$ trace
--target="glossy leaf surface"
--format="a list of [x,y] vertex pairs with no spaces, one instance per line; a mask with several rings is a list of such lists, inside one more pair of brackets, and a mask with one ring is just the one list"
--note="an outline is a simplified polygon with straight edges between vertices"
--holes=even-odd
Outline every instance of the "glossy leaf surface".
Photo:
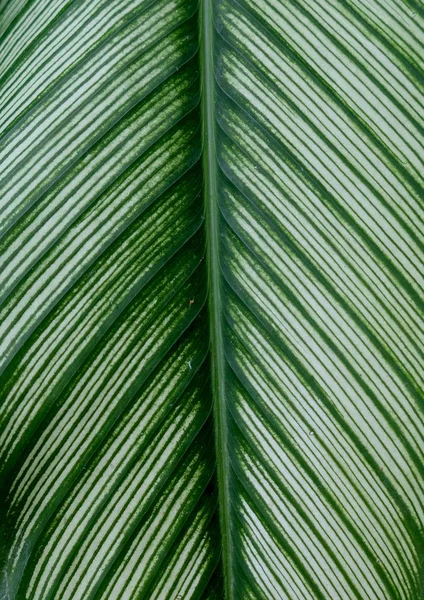
[[424,7],[416,0],[201,0],[0,0],[0,527],[0,599],[27,600],[219,600],[422,600],[424,593],[423,243]]

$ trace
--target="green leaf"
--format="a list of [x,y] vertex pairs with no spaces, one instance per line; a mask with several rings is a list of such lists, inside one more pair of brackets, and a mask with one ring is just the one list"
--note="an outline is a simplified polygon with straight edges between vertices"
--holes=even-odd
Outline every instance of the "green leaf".
[[424,596],[424,300],[424,7],[419,0],[183,0],[0,0],[0,600],[422,600]]

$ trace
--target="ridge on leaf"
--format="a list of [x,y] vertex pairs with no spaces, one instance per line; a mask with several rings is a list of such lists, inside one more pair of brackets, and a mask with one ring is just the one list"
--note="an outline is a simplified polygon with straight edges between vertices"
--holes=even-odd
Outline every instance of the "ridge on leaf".
[[422,600],[424,596],[423,239],[424,9],[417,0],[124,0],[0,0],[0,600]]

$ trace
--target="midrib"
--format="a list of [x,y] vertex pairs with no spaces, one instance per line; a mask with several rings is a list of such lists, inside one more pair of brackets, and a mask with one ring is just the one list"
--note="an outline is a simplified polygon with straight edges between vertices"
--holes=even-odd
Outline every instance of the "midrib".
[[213,38],[214,34],[213,17],[213,0],[201,0],[200,29],[200,44],[202,95],[202,111],[203,159],[205,206],[209,294],[209,309],[211,344],[213,398],[214,402],[215,442],[217,461],[217,468],[223,568],[226,600],[233,600],[230,524],[229,472],[228,451],[228,430],[225,391],[225,371],[222,326],[222,311],[219,239],[219,215],[217,187],[216,136],[213,57]]

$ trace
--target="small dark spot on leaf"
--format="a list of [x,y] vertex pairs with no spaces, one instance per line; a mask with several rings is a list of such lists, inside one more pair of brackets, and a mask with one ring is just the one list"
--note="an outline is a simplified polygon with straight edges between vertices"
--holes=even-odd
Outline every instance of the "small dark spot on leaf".
[[208,496],[213,496],[215,493],[215,486],[214,482],[209,482],[205,489],[205,494]]

